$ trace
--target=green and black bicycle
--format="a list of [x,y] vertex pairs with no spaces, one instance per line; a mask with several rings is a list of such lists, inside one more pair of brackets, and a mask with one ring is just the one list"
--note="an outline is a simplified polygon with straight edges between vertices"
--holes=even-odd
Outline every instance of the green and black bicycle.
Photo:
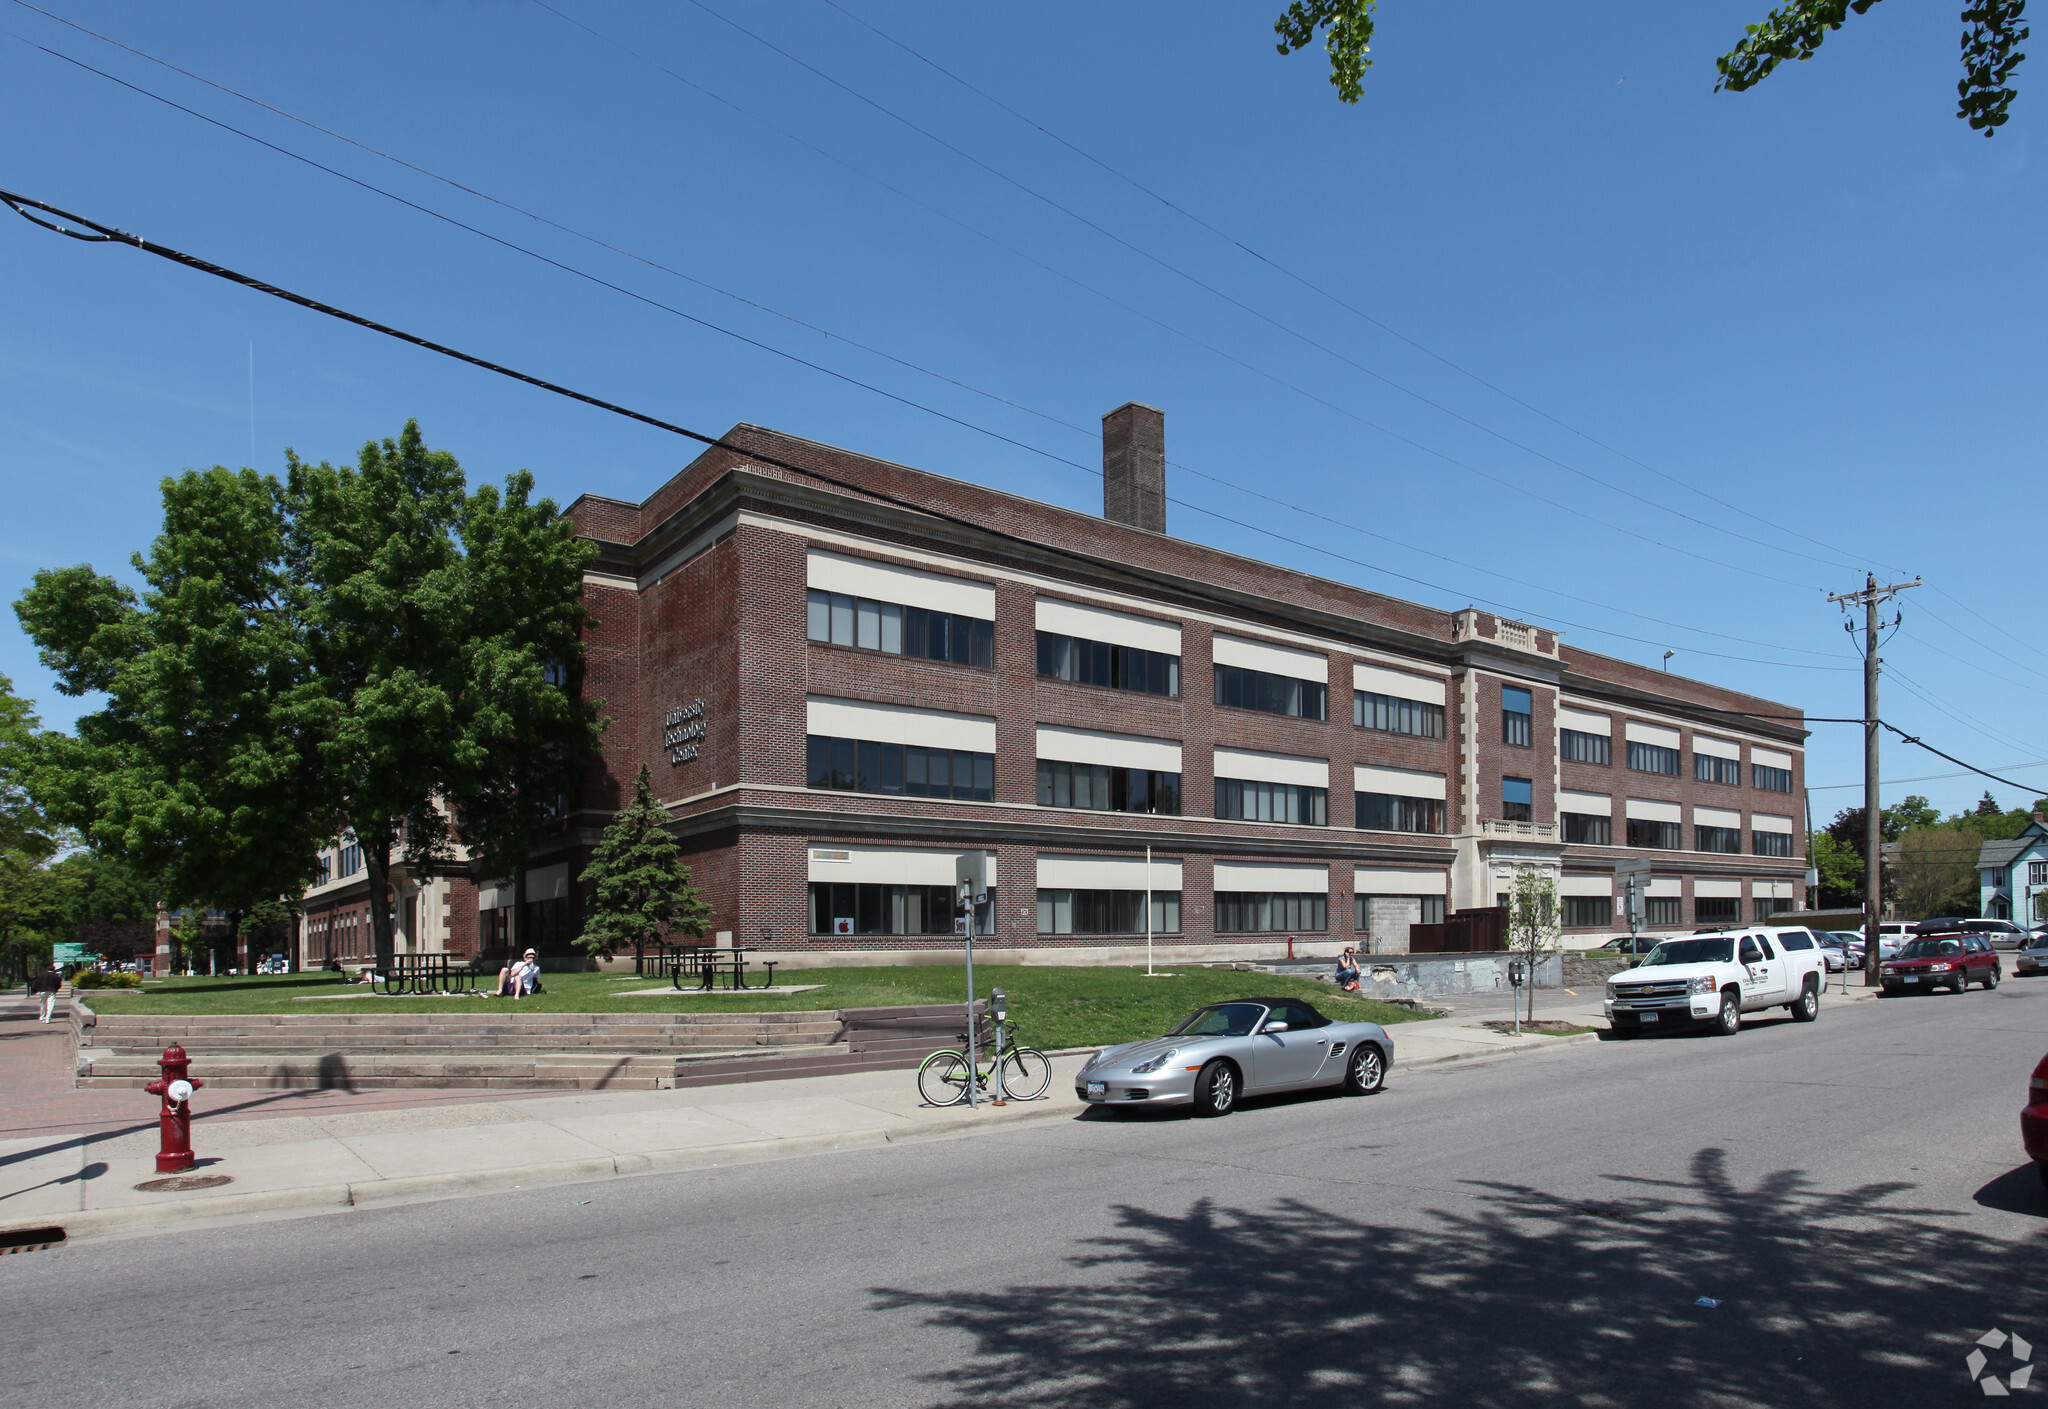
[[[994,1021],[991,1047],[974,1066],[975,1084],[982,1099],[1034,1100],[1043,1096],[1050,1087],[1051,1069],[1046,1055],[1031,1047],[1006,1045],[1007,1023]],[[957,1104],[967,1099],[970,1062],[965,1050],[969,1036],[964,1033],[955,1035],[960,1048],[933,1052],[918,1068],[917,1083],[920,1096],[931,1106],[944,1107]]]

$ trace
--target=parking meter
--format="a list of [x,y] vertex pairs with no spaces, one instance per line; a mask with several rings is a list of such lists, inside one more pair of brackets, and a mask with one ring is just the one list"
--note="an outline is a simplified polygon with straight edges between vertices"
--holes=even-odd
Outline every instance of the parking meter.
[[1512,987],[1518,988],[1523,986],[1525,975],[1523,962],[1518,960],[1510,961],[1509,970],[1509,981]]
[[990,990],[990,1010],[995,1022],[1005,1022],[1007,1018],[1006,996],[1004,990],[998,986]]

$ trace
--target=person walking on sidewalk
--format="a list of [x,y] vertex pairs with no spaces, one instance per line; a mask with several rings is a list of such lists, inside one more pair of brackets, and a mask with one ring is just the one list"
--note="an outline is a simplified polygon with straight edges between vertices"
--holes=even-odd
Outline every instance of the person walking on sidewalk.
[[40,1021],[45,1024],[51,1022],[58,993],[63,984],[54,960],[46,969],[32,976],[28,986],[30,994],[41,998]]

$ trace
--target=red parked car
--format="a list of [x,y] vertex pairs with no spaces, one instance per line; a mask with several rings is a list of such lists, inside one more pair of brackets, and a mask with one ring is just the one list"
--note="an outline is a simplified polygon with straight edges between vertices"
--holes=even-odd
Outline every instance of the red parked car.
[[2021,1111],[2021,1132],[2025,1151],[2035,1163],[2044,1183],[2048,1185],[2048,1056],[2044,1056],[2032,1074],[2027,1106]]
[[1894,957],[1881,964],[1881,981],[1887,996],[1946,986],[1961,994],[1970,983],[1982,983],[1986,990],[1996,988],[2003,974],[2000,960],[1987,938],[1967,932],[1916,937],[1905,944]]

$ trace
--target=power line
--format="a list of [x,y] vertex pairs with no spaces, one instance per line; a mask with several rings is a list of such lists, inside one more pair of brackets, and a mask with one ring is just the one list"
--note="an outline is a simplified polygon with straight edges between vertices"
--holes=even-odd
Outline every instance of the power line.
[[[834,0],[822,0],[826,5],[926,66],[1244,254],[1471,381],[1630,464],[1767,527],[1826,550],[1834,546],[1789,528],[1738,504],[1723,499],[1607,443],[1500,386],[1361,309],[1315,281],[1230,234],[943,65]],[[1813,561],[1835,566],[1850,566],[1840,560],[1801,554]],[[1792,551],[1777,545],[1764,545],[1779,551]]]
[[[25,44],[209,124],[469,233],[807,368],[1100,478],[1101,471],[914,401],[718,325],[490,233],[205,114],[9,31],[1,31]],[[945,383],[1084,435],[1086,429],[945,375],[725,289],[425,168],[53,15],[71,27],[180,74],[429,178],[765,313],[824,335]],[[1291,503],[1176,461],[1177,468],[1237,491],[1365,536],[1529,589],[1702,636],[1781,651],[1825,657],[1832,653],[1780,645],[1658,618],[1541,585],[1423,548]],[[1284,535],[1182,500],[1170,499],[1180,507],[1428,589],[1458,597],[1459,591]],[[1561,622],[1573,629],[1646,645],[1663,643],[1574,622]],[[1790,665],[1794,668],[1841,668],[1801,666],[1687,647],[1691,653],[1752,663]],[[1482,597],[1489,605],[1524,614],[1526,609]],[[24,0],[14,2],[46,14]]]
[[[1923,775],[1905,778],[1890,778],[1882,780],[1884,787],[1929,781],[1938,781],[1970,776],[1972,772],[1954,772],[1934,775]],[[1836,790],[1861,789],[1864,785],[1861,781],[1853,783],[1829,785],[1808,785],[1807,792]],[[2048,758],[2001,766],[2008,769],[2041,767],[2048,766]]]

